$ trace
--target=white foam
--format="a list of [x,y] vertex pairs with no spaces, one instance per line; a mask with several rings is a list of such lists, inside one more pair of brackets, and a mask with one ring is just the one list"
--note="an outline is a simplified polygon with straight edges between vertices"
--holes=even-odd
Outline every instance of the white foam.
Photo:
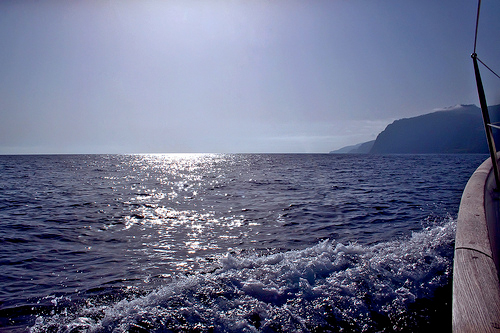
[[215,272],[183,277],[145,296],[101,306],[88,305],[72,313],[61,313],[51,317],[39,318],[31,332],[43,332],[54,326],[61,332],[68,332],[76,328],[99,332],[103,331],[122,332],[143,328],[148,331],[171,329],[176,330],[210,330],[234,332],[255,332],[279,328],[285,331],[308,331],[321,327],[339,330],[349,328],[359,331],[371,331],[379,324],[373,317],[374,313],[382,316],[393,325],[401,325],[401,316],[407,315],[409,305],[419,299],[432,296],[434,289],[449,282],[450,278],[455,224],[451,219],[444,223],[413,234],[410,238],[366,246],[325,241],[307,249],[261,256],[225,255],[218,260],[219,267]]

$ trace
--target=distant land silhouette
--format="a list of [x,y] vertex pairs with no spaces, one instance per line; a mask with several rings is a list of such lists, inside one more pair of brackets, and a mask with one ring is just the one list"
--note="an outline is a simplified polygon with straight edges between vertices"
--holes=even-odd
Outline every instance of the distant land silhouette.
[[[456,106],[419,116],[397,120],[390,124],[377,136],[376,140],[342,148],[331,152],[339,154],[429,154],[458,153],[488,153],[488,149],[480,107],[473,105],[458,105]],[[491,122],[498,122],[500,118],[500,105],[488,106]],[[493,129],[498,150],[500,147],[500,130]]]

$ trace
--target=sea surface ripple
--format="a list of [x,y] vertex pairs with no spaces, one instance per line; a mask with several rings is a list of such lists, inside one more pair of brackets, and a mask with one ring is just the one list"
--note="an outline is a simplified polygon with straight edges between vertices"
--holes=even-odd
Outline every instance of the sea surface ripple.
[[412,332],[434,327],[451,328],[450,293],[455,223],[462,190],[473,171],[487,157],[483,155],[386,155],[270,154],[167,154],[163,155],[72,155],[0,156],[0,330],[15,332],[319,332]]

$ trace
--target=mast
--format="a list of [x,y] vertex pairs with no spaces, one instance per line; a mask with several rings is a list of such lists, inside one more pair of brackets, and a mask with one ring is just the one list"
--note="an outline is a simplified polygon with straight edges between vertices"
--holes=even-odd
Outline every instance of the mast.
[[477,13],[474,46],[474,51],[471,56],[473,61],[475,75],[477,88],[482,114],[490,155],[492,162],[495,179],[496,183],[496,189],[500,191],[500,175],[499,171],[497,153],[494,139],[492,131],[492,126],[490,118],[485,95],[481,77],[478,64],[478,59],[476,51],[477,40],[479,19],[480,8],[481,4],[481,0],[479,0]]

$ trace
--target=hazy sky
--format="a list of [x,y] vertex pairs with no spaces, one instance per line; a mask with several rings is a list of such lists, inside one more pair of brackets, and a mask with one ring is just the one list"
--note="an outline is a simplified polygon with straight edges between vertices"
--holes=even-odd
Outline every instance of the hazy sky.
[[[478,104],[470,55],[473,45],[477,2],[472,0],[194,0],[134,1],[130,0],[62,1],[4,1],[0,1],[0,153],[158,153],[181,152],[324,152],[373,139],[394,119],[418,115],[456,104]],[[480,58],[498,70],[500,66],[500,1],[483,0],[478,53]],[[500,90],[500,85],[485,74],[487,93]],[[500,103],[499,96],[489,95],[489,103]]]

